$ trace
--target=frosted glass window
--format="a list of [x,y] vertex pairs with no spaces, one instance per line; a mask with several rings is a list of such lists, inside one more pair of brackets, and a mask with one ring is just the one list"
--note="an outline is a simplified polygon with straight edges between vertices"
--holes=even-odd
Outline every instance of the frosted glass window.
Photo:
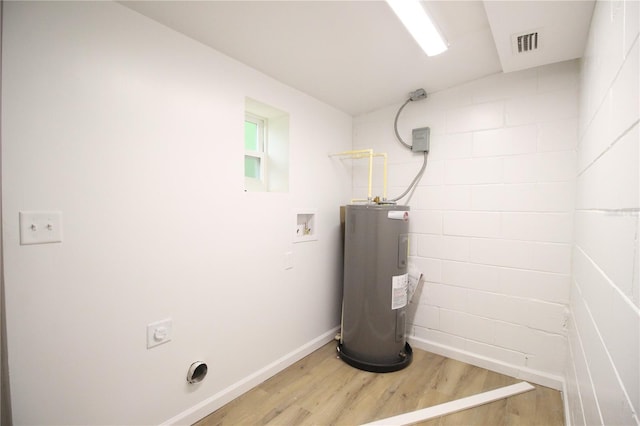
[[244,124],[244,148],[245,152],[244,161],[244,173],[246,184],[253,190],[265,190],[267,185],[265,168],[266,166],[266,135],[267,119],[246,112]]
[[266,104],[249,98],[245,98],[244,141],[244,168],[245,192],[288,192],[289,156],[289,114]]
[[258,126],[255,122],[245,121],[245,150],[258,151]]
[[256,179],[260,179],[261,160],[259,157],[255,157],[247,155],[245,155],[245,161],[244,165],[245,169],[245,177]]

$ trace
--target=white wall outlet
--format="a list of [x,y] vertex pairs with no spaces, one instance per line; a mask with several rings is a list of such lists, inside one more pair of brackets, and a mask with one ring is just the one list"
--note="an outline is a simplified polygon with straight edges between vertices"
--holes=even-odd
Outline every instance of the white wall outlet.
[[293,253],[292,251],[288,251],[284,253],[284,269],[287,270],[292,269],[294,265],[293,262]]
[[149,349],[156,346],[170,341],[172,337],[172,319],[168,318],[163,320],[148,324],[147,327],[147,349]]
[[27,211],[25,212],[19,212],[20,244],[25,245],[51,243],[62,242],[62,213],[57,211]]

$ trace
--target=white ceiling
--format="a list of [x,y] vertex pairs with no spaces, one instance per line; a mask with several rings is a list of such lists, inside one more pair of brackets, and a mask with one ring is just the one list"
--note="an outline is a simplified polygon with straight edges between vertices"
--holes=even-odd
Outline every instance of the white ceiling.
[[449,43],[449,50],[438,56],[426,57],[384,1],[331,1],[327,0],[269,1],[148,1],[121,1],[122,4],[285,83],[352,115],[356,115],[405,100],[409,92],[421,88],[431,93],[488,75],[520,68],[510,62],[511,56],[504,48],[504,38],[509,39],[513,31],[526,31],[548,26],[557,27],[570,26],[569,33],[561,32],[562,39],[547,40],[544,47],[560,45],[562,52],[525,58],[522,68],[579,57],[583,52],[594,1],[491,1],[486,13],[483,1],[433,1],[423,2]]
[[[503,71],[508,72],[581,57],[584,51],[594,6],[594,1],[485,1],[484,4],[499,55]],[[512,46],[512,35],[533,32],[539,33],[538,50],[519,55],[514,54],[518,47]]]

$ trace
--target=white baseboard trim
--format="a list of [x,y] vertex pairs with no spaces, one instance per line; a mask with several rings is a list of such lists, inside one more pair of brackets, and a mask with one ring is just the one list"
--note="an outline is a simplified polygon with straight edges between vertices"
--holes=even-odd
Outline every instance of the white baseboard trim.
[[411,336],[408,339],[409,343],[414,347],[453,359],[523,380],[562,391],[565,382],[563,377],[547,373],[521,366],[511,364],[495,359],[483,356],[438,343]]
[[190,425],[199,420],[260,384],[269,378],[333,340],[340,327],[335,327],[318,337],[282,357],[270,364],[208,398],[162,423],[162,425]]
[[567,426],[572,426],[571,418],[568,400],[568,399],[567,383],[565,379],[562,384],[561,396],[563,401],[564,419],[564,425]]

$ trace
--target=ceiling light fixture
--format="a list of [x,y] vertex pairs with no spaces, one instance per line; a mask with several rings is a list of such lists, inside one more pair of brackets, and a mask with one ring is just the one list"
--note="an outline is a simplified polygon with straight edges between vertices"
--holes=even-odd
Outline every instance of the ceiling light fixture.
[[435,56],[447,50],[448,46],[419,0],[386,0],[387,3],[395,13],[416,41],[428,56]]

